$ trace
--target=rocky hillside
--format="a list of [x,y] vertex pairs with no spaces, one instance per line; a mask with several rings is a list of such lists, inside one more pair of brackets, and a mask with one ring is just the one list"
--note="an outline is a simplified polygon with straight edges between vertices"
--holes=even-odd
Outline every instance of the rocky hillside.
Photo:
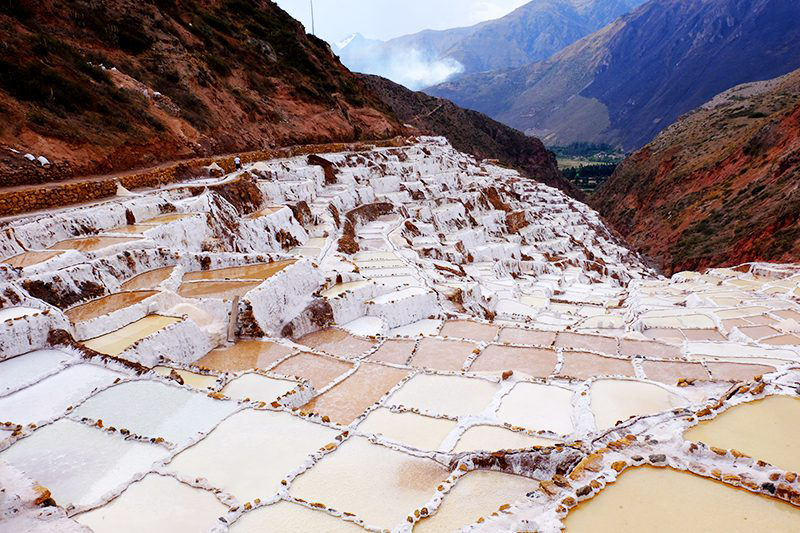
[[446,137],[456,149],[483,159],[496,159],[513,166],[528,176],[548,185],[558,188],[574,197],[580,197],[581,193],[569,182],[565,180],[558,169],[554,154],[546,150],[540,140],[525,135],[478,112],[463,109],[447,100],[436,98],[421,92],[415,92],[384,78],[376,76],[363,75],[364,82],[396,115],[400,120],[417,128],[422,132]]
[[401,126],[336,58],[326,43],[304,32],[303,27],[269,0],[138,1],[128,0],[7,0],[0,3],[0,147],[0,168],[8,183],[45,179],[39,163],[23,159],[23,154],[42,155],[51,163],[50,174],[54,177],[101,172],[152,164],[184,156],[250,150],[272,145],[391,137]]
[[649,144],[626,160],[591,202],[636,248],[654,258],[669,272],[717,265],[721,266],[756,260],[795,262],[800,259],[800,74],[799,70],[776,80],[741,85],[720,95],[665,130]]
[[548,144],[567,144],[574,141],[604,142],[630,149],[641,147],[682,114],[701,105],[715,95],[740,83],[774,78],[800,67],[800,24],[800,3],[793,0],[652,0],[603,29],[579,41],[546,60],[520,68],[469,75],[427,90],[432,94],[450,99],[459,105],[481,111],[522,131],[539,136]]
[[481,23],[471,27],[435,31],[429,30],[396,38],[386,42],[369,40],[357,35],[338,51],[344,63],[354,71],[381,75],[412,86],[404,77],[408,76],[409,57],[414,57],[416,62],[433,66],[444,74],[470,73],[526,65],[534,61],[545,59],[566,46],[599,29],[621,15],[641,4],[644,0],[533,0],[502,18]]

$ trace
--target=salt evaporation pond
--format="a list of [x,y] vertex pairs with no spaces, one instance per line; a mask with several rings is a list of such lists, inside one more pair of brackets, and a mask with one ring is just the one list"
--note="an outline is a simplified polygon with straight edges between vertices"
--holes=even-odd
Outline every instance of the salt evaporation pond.
[[[509,170],[456,152],[442,139],[422,137],[398,146],[323,154],[337,169],[337,184],[327,185],[306,155],[259,162],[236,174],[57,211],[14,217],[13,232],[0,232],[0,249],[13,256],[0,274],[0,530],[77,531],[85,524],[97,531],[452,531],[463,527],[482,533],[629,530],[793,530],[800,502],[796,422],[800,400],[800,266],[761,263],[661,277],[620,242],[591,208]],[[241,203],[240,184],[247,184],[253,200]],[[79,230],[92,227],[106,232],[98,236]]]
[[429,532],[456,531],[498,511],[500,507],[526,498],[526,494],[538,488],[538,483],[533,479],[498,472],[476,471],[467,474],[458,480],[456,484],[445,497],[441,506],[433,516],[423,520],[414,528],[414,532]]
[[136,342],[182,320],[179,318],[156,315],[150,315],[125,326],[113,332],[91,339],[84,341],[85,346],[100,353],[111,355],[119,355]]
[[373,527],[390,529],[403,523],[407,514],[425,503],[435,491],[437,485],[447,477],[448,472],[444,467],[429,459],[417,458],[370,442],[360,437],[354,437],[340,445],[336,452],[320,460],[313,468],[296,479],[290,490],[291,494],[309,501],[321,501],[334,508],[352,513]]
[[154,289],[171,276],[175,268],[174,266],[169,266],[148,271],[137,275],[121,284],[121,289],[125,291],[133,291],[150,289]]
[[149,470],[153,463],[167,457],[168,451],[162,447],[126,440],[117,434],[108,434],[71,420],[61,420],[44,427],[0,454],[0,459],[25,472],[52,491],[54,499],[62,505],[86,506],[98,502],[110,491],[121,489],[138,473]]
[[363,533],[364,529],[350,522],[336,518],[324,511],[312,510],[305,506],[283,501],[258,509],[237,520],[230,529],[231,533],[262,533],[266,531],[286,532],[299,531],[314,531],[330,533]]
[[773,396],[768,398],[735,406],[711,420],[703,422],[685,432],[684,436],[687,440],[700,441],[710,446],[723,449],[734,449],[746,454],[760,459],[791,472],[800,472],[800,403],[800,399],[783,396]]
[[292,381],[275,379],[265,376],[252,373],[248,373],[238,377],[228,383],[222,390],[224,394],[234,399],[247,399],[255,401],[263,401],[269,403],[273,401],[297,387],[297,383]]
[[93,319],[139,303],[154,295],[159,294],[157,291],[132,291],[112,294],[72,308],[68,309],[65,313],[70,320],[74,323]]
[[106,425],[124,428],[138,435],[150,438],[162,438],[172,443],[182,443],[210,430],[222,419],[232,413],[237,407],[235,403],[215,400],[203,394],[175,386],[148,380],[118,384],[103,391],[83,403],[75,412],[75,416],[101,420]]
[[34,383],[53,372],[62,364],[72,360],[72,357],[65,353],[57,350],[41,350],[27,354],[0,361],[0,394]]
[[358,427],[358,432],[372,433],[420,450],[440,450],[444,440],[456,426],[456,422],[450,420],[424,416],[409,412],[396,413],[383,407],[372,412]]
[[726,486],[716,481],[673,470],[642,467],[625,473],[616,481],[591,500],[582,503],[570,513],[564,522],[568,533],[616,533],[622,531],[643,531],[663,533],[688,530],[721,533],[744,531],[795,531],[800,521],[800,509],[787,503]]
[[97,533],[139,532],[148,531],[207,531],[216,524],[217,518],[225,512],[225,508],[211,492],[192,488],[170,477],[150,473],[140,481],[131,484],[123,494],[103,507],[77,516],[77,521],[91,528]]
[[42,422],[64,413],[67,408],[84,399],[94,390],[111,384],[124,375],[104,367],[88,364],[78,364],[69,367],[32,385],[0,398],[0,422],[8,421],[23,425]]
[[190,478],[203,477],[216,486],[228,491],[241,501],[267,500],[276,494],[282,485],[279,482],[308,460],[309,456],[334,440],[338,432],[322,426],[301,420],[288,414],[268,411],[245,410],[228,418],[217,426],[206,438],[176,456],[168,466],[169,470]]

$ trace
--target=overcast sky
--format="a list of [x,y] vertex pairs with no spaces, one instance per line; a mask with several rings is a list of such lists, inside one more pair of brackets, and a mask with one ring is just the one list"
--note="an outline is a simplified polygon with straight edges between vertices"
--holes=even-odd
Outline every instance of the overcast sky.
[[[531,0],[313,0],[316,32],[318,36],[332,43],[336,42],[357,31],[368,38],[385,40],[427,29],[444,29],[471,25],[482,21],[501,17]],[[305,25],[307,31],[311,32],[310,0],[276,0],[277,4]]]

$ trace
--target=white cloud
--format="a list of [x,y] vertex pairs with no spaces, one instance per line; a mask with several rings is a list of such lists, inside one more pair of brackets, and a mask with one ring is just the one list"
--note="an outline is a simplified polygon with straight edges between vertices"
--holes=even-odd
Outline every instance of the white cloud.
[[386,62],[373,65],[369,72],[383,76],[414,90],[425,88],[445,81],[455,74],[462,72],[464,67],[458,62],[449,58],[441,60],[426,60],[419,50],[414,49],[393,52]]
[[[314,0],[315,24],[318,36],[333,43],[353,33],[360,33],[370,38],[385,40],[427,29],[444,29],[471,25],[481,21],[501,17],[531,0],[327,0]],[[303,23],[309,32],[311,28],[310,0],[275,0],[281,7]]]

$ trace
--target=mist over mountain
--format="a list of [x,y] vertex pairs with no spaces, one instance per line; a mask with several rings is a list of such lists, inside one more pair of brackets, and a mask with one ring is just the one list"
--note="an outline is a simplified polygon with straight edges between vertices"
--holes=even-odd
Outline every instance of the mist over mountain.
[[566,46],[602,27],[624,13],[641,4],[643,0],[534,0],[501,18],[488,21],[469,27],[444,30],[428,30],[386,41],[369,40],[357,34],[334,46],[343,63],[353,71],[380,75],[413,89],[423,88],[468,73],[525,65],[537,60],[544,59]]
[[740,83],[773,78],[800,67],[800,3],[790,0],[652,0],[631,13],[623,16],[610,25],[584,38],[547,59],[522,67],[470,74],[426,90],[431,94],[452,100],[462,106],[480,111],[527,133],[541,137],[548,144],[564,144],[576,141],[604,142],[630,149],[638,148],[684,113],[700,105],[718,93]]

